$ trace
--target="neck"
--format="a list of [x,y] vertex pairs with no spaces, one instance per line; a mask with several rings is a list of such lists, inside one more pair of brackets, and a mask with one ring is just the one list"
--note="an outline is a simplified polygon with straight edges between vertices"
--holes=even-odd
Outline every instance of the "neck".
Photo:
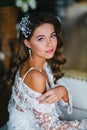
[[29,63],[31,67],[33,67],[43,70],[45,70],[44,63],[45,65],[46,60],[38,59],[31,57],[33,58],[29,59]]

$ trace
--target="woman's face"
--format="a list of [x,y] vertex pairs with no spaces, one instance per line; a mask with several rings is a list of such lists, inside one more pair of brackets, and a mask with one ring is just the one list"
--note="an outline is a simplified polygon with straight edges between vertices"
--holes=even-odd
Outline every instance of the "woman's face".
[[32,57],[39,57],[44,59],[48,59],[52,58],[56,49],[57,45],[57,39],[56,34],[54,28],[54,26],[52,24],[46,23],[44,24],[43,24],[36,28],[36,30],[35,30],[33,35],[31,39],[30,38],[28,45],[29,45],[29,49],[30,47],[32,51]]

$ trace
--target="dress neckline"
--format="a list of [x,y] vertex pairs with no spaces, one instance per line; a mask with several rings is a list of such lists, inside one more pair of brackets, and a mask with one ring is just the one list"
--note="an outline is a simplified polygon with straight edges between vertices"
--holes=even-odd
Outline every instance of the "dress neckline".
[[[43,73],[44,72],[40,69],[34,68],[36,67],[33,67],[29,68],[29,70],[24,74],[23,78],[21,77],[19,73],[20,73],[20,68],[17,73],[18,78],[23,82],[21,82],[24,86],[25,87],[29,90],[30,90],[35,93],[40,95],[42,94],[38,92],[33,90],[31,87],[27,86],[27,85],[24,81],[25,78],[28,73],[29,72],[33,69],[36,69]],[[48,83],[46,79],[46,90],[47,92],[50,88],[49,84]]]
[[35,67],[30,67],[26,73],[24,75],[22,79],[23,79],[24,82],[24,80],[27,75],[31,70],[35,69],[43,73],[43,71],[42,70]]

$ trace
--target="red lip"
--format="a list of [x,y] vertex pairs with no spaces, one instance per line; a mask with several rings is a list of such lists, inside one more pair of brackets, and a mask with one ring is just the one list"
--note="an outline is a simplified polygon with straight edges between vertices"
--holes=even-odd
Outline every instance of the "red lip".
[[51,50],[45,51],[48,53],[53,53],[53,49],[49,49]]

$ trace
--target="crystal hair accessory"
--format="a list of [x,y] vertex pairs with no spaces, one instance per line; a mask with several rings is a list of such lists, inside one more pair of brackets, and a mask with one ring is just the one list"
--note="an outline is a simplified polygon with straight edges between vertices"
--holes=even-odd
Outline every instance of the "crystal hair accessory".
[[31,29],[29,28],[29,24],[31,24],[31,22],[29,20],[29,16],[25,16],[25,18],[24,16],[19,24],[19,28],[22,32],[22,33],[25,37],[26,38],[30,37],[29,36],[30,33],[31,35]]

